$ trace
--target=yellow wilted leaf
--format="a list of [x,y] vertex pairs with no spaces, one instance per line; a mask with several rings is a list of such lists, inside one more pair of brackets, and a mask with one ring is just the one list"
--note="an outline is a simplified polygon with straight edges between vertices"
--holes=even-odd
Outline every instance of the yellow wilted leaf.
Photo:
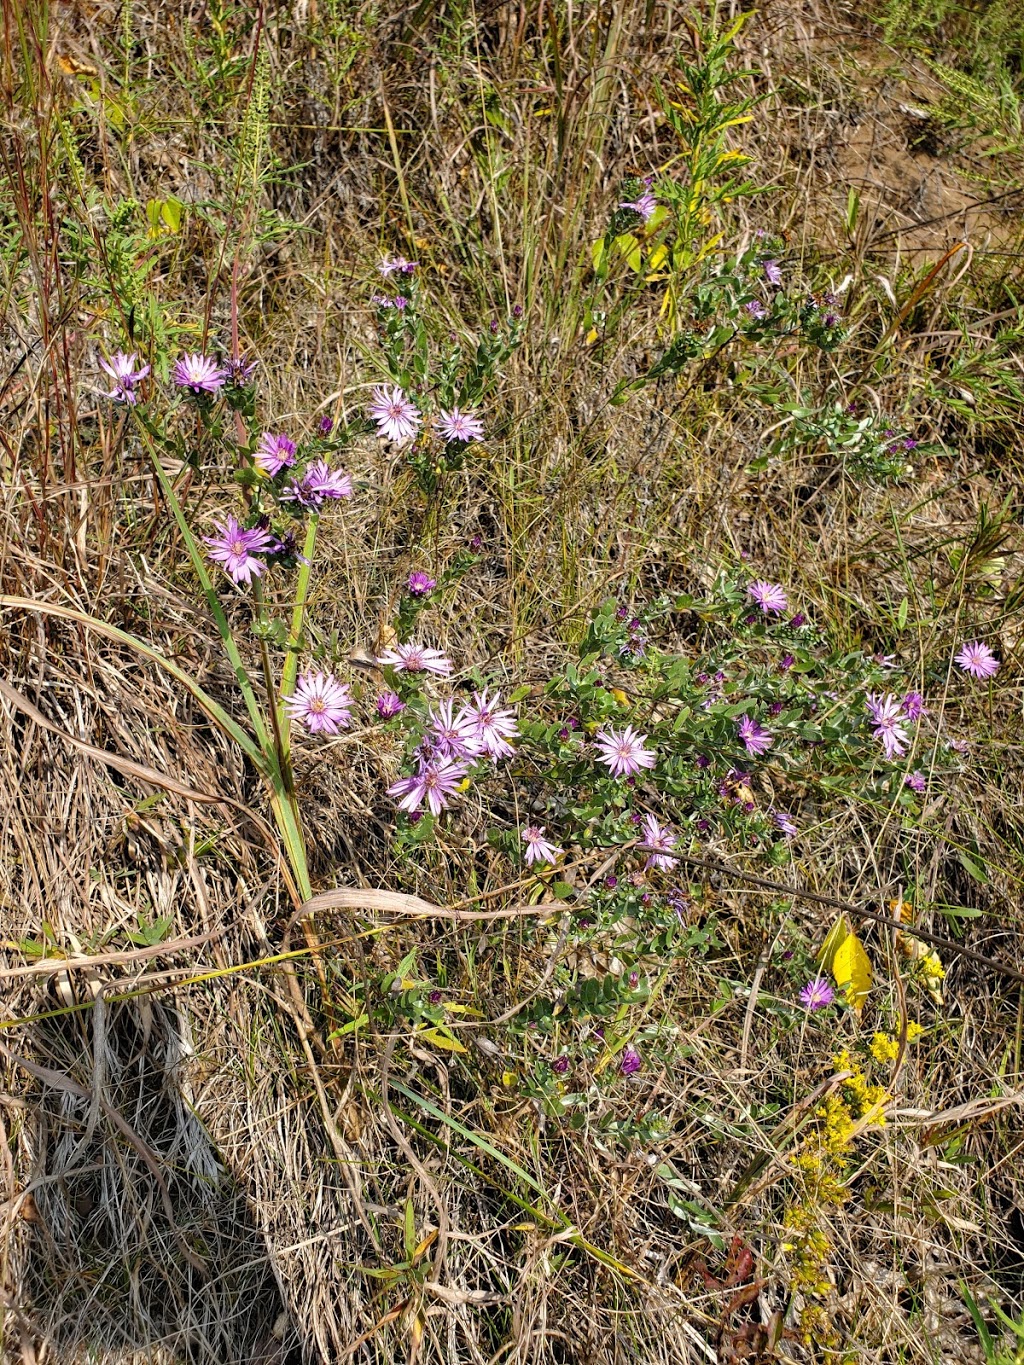
[[593,345],[598,339],[599,334],[596,328],[592,328],[587,334],[585,340],[585,344],[589,345]]
[[440,1049],[464,1054],[469,1051],[462,1043],[436,1028],[419,1031],[416,1035],[417,1040],[427,1041]]
[[850,932],[844,915],[840,915],[832,925],[817,955],[818,962],[828,971],[832,971],[836,952]]
[[832,965],[832,971],[838,987],[845,992],[848,1001],[859,1016],[870,990],[872,980],[871,965],[866,953],[857,936],[850,932],[836,950]]
[[611,688],[611,694],[616,701],[621,705],[628,705],[630,700],[628,694],[620,688]]

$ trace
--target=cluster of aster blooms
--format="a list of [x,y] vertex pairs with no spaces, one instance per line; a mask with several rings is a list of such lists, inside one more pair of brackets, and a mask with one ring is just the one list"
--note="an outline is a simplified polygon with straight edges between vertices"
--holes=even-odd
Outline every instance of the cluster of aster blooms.
[[[348,473],[331,467],[323,456],[332,427],[330,418],[322,418],[315,437],[302,448],[281,432],[263,431],[247,457],[251,473],[250,495],[244,521],[229,513],[222,521],[214,521],[214,534],[204,538],[210,558],[238,585],[248,586],[272,565],[290,568],[300,561],[293,524],[307,512],[318,512],[328,503],[353,496],[353,483]],[[255,362],[236,356],[224,362],[211,355],[198,352],[185,354],[174,363],[171,374],[174,387],[208,416],[215,402],[223,396],[236,411],[247,394],[256,368]],[[138,355],[118,352],[100,364],[115,383],[107,396],[119,403],[137,406],[141,382],[151,373],[149,364],[138,366]]]
[[[380,437],[397,445],[404,445],[413,441],[424,429],[447,445],[462,447],[483,442],[484,428],[478,411],[453,404],[440,407],[436,413],[424,417],[415,399],[398,384],[374,386],[369,413]],[[393,275],[413,276],[420,263],[400,257],[385,257],[378,268],[385,279]],[[393,298],[375,293],[371,300],[378,309],[404,312],[412,305],[412,298],[398,292]]]

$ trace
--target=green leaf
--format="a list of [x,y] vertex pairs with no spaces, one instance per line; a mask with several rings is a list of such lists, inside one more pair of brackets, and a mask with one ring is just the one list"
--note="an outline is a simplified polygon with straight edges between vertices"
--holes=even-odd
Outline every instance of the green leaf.
[[553,894],[560,900],[570,900],[576,897],[577,892],[575,887],[564,881],[559,880],[554,883],[551,889]]
[[909,605],[907,597],[904,597],[901,602],[897,614],[897,623],[900,630],[905,629],[907,622]]
[[988,883],[988,873],[983,863],[974,859],[964,851],[960,851],[958,860],[972,878],[983,885]]

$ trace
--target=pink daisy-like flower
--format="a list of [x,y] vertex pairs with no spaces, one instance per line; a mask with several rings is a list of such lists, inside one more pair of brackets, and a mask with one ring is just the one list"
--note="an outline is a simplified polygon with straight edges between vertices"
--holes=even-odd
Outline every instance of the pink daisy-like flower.
[[412,571],[409,576],[407,582],[407,590],[412,597],[426,597],[436,586],[436,580],[421,571]]
[[544,837],[545,827],[530,826],[522,830],[521,839],[526,845],[524,857],[527,865],[531,865],[539,861],[553,864],[558,856],[563,853],[563,849],[548,842]]
[[927,783],[924,775],[919,769],[905,775],[904,781],[905,785],[918,794],[923,794],[926,790]]
[[992,677],[999,669],[1000,663],[989,647],[978,640],[963,644],[954,660],[963,671],[978,679],[986,679]]
[[385,651],[377,660],[378,665],[394,667],[397,671],[420,672],[426,671],[448,676],[453,671],[453,665],[440,651],[411,643],[397,645]]
[[599,761],[607,765],[613,776],[620,777],[636,775],[642,769],[649,769],[655,766],[657,759],[656,753],[644,747],[647,736],[640,734],[628,725],[622,731],[611,730],[598,732],[594,740],[601,751],[598,756]]
[[788,600],[785,590],[781,585],[771,583],[765,580],[756,580],[748,586],[747,593],[764,613],[780,613],[786,611],[788,607]]
[[744,715],[738,720],[737,729],[738,736],[749,754],[753,756],[763,755],[773,744],[774,740],[770,732],[750,716]]
[[325,501],[351,497],[354,491],[351,477],[343,471],[331,469],[324,460],[318,460],[309,465],[300,479],[287,485],[280,495],[282,500],[295,501],[310,510],[319,510]]
[[466,707],[466,713],[475,723],[482,750],[493,761],[513,755],[514,747],[507,741],[519,735],[514,711],[500,706],[500,692],[491,697],[486,688],[481,692],[474,692],[472,705]]
[[319,672],[299,675],[293,694],[284,699],[285,710],[290,719],[297,720],[312,734],[336,734],[339,729],[348,727],[351,722],[352,695],[348,686],[339,682],[332,674]]
[[132,405],[137,404],[137,396],[134,386],[149,374],[151,367],[147,364],[138,369],[134,368],[138,353],[128,355],[119,351],[114,354],[109,362],[101,358],[99,364],[114,381],[114,386],[106,396],[116,401]]
[[653,813],[649,813],[644,817],[641,848],[649,854],[645,866],[646,870],[654,869],[669,870],[677,865],[678,859],[670,856],[677,843],[676,837],[670,827],[661,827]]
[[631,1043],[624,1048],[620,1058],[619,1071],[624,1076],[630,1076],[641,1070],[643,1063],[642,1055]]
[[404,257],[398,256],[393,258],[385,257],[378,266],[379,273],[385,278],[394,273],[412,274],[419,264],[415,261],[408,261]]
[[243,388],[249,385],[257,367],[258,361],[238,355],[230,357],[226,363],[228,379],[237,387]]
[[482,744],[479,738],[475,719],[465,707],[456,714],[453,701],[449,699],[431,708],[428,713],[429,721],[428,737],[432,751],[444,757],[460,760],[473,760],[482,753]]
[[901,705],[902,710],[907,719],[912,722],[917,720],[928,713],[924,703],[924,698],[919,692],[910,691],[903,697]]
[[394,783],[388,790],[388,794],[397,799],[399,808],[411,812],[419,811],[425,803],[433,815],[438,815],[448,804],[451,797],[457,790],[468,771],[466,764],[446,758],[437,757],[428,759],[421,758],[417,772]]
[[762,264],[764,275],[768,282],[774,285],[780,285],[782,282],[782,272],[778,264],[775,260],[765,260]]
[[229,372],[218,364],[214,359],[200,353],[186,354],[174,365],[172,376],[175,386],[188,390],[194,395],[207,394],[215,396],[220,392],[229,376]]
[[483,440],[484,430],[478,415],[473,411],[462,412],[457,406],[449,411],[441,411],[438,416],[438,429],[447,442],[479,442]]
[[314,462],[307,468],[303,477],[303,482],[311,496],[319,500],[334,500],[351,497],[354,491],[351,477],[343,470],[332,470],[325,461],[319,460]]
[[772,821],[787,839],[794,837],[798,832],[798,827],[796,823],[788,813],[781,811],[774,811],[770,813]]
[[263,433],[253,457],[255,465],[272,477],[277,474],[281,468],[293,466],[295,462],[296,446],[287,436],[268,433]]
[[864,700],[874,725],[874,736],[881,744],[886,757],[890,761],[905,754],[909,740],[903,723],[905,719],[900,699],[889,693],[880,695],[868,694]]
[[384,720],[392,719],[405,709],[405,704],[395,692],[386,691],[377,698],[376,705],[376,710],[379,717]]
[[834,1000],[834,991],[830,984],[822,977],[817,977],[806,985],[801,991],[799,996],[800,1002],[809,1011],[819,1010],[832,1004]]
[[224,523],[215,522],[216,536],[204,537],[210,558],[219,563],[227,574],[238,584],[249,584],[254,576],[260,577],[267,566],[256,555],[272,549],[276,540],[267,529],[259,526],[248,529],[243,528],[233,516],[229,515]]
[[377,385],[373,391],[373,401],[369,408],[369,414],[377,425],[379,436],[395,442],[403,442],[415,436],[420,424],[420,412],[399,387]]
[[621,209],[628,209],[633,211],[645,222],[649,222],[657,207],[657,199],[649,186],[649,181],[647,187],[634,201],[622,201],[617,205]]

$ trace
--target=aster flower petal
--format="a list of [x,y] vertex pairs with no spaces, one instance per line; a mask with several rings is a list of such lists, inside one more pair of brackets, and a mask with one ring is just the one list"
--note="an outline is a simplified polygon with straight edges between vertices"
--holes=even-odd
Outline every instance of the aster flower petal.
[[218,535],[203,538],[208,548],[209,557],[221,565],[225,572],[238,584],[249,584],[254,576],[259,578],[267,566],[255,556],[272,550],[275,542],[270,532],[264,527],[243,528],[233,516],[229,515],[224,523],[214,522]]
[[137,400],[135,386],[150,373],[151,368],[148,363],[136,369],[137,353],[126,354],[119,351],[114,354],[109,363],[101,357],[99,362],[101,366],[114,381],[114,386],[106,395],[113,400],[135,406]]
[[599,731],[594,738],[599,750],[598,760],[608,766],[613,776],[620,777],[633,776],[643,769],[653,768],[657,760],[656,752],[644,748],[647,736],[638,733],[632,726],[628,725],[621,730],[611,728],[606,731]]
[[284,699],[284,707],[290,719],[297,720],[312,734],[320,733],[335,734],[342,728],[347,728],[351,722],[352,695],[348,686],[339,682],[332,674],[319,673],[301,674],[297,680],[294,693]]
[[483,747],[474,718],[465,707],[456,714],[454,701],[449,699],[430,708],[428,713],[429,723],[428,736],[433,752],[447,758],[464,761],[474,760],[482,753]]
[[376,660],[379,665],[392,667],[397,671],[419,672],[426,671],[444,675],[450,674],[453,670],[453,665],[441,651],[412,643],[398,645],[384,651]]
[[643,820],[643,835],[640,845],[641,850],[650,854],[645,864],[646,869],[670,870],[677,865],[678,858],[671,856],[671,851],[676,847],[677,839],[670,827],[660,825],[657,819],[652,813],[648,813]]
[[419,811],[425,803],[435,817],[448,805],[450,799],[467,775],[467,764],[446,758],[421,758],[416,774],[400,779],[389,788],[387,793],[397,799],[399,808],[411,812]]
[[775,743],[770,731],[763,727],[751,716],[743,715],[737,722],[737,734],[749,754],[756,756],[762,755]]
[[959,652],[955,657],[955,661],[963,671],[977,679],[986,679],[994,676],[1001,664],[988,646],[976,640],[963,644]]
[[474,721],[483,752],[494,762],[514,754],[514,746],[507,741],[518,736],[518,728],[514,711],[500,706],[500,693],[496,692],[491,696],[485,687],[482,692],[474,692],[472,702],[466,709],[466,714]]
[[255,464],[268,475],[274,476],[284,467],[290,467],[295,464],[296,444],[284,435],[265,432],[261,436],[253,458]]
[[484,434],[482,423],[478,415],[472,410],[464,412],[456,407],[448,411],[441,411],[438,416],[438,430],[447,442],[479,443],[483,440]]
[[780,613],[788,610],[788,600],[785,590],[782,585],[772,583],[762,579],[757,579],[746,588],[748,594],[764,613]]
[[220,393],[229,376],[229,372],[223,368],[212,358],[200,353],[185,353],[175,364],[172,374],[174,384],[196,396],[204,394],[215,396]]
[[369,407],[369,414],[378,427],[378,435],[393,442],[400,443],[411,439],[419,429],[421,414],[414,404],[399,387],[378,385],[373,388],[373,400]]
[[801,990],[799,999],[806,1009],[813,1011],[824,1008],[833,1003],[835,996],[834,990],[828,982],[822,977],[818,977],[811,981]]
[[556,860],[563,852],[562,848],[551,843],[545,839],[545,827],[530,826],[521,830],[521,839],[526,845],[524,858],[527,865],[532,865],[537,862],[543,862],[554,864]]

